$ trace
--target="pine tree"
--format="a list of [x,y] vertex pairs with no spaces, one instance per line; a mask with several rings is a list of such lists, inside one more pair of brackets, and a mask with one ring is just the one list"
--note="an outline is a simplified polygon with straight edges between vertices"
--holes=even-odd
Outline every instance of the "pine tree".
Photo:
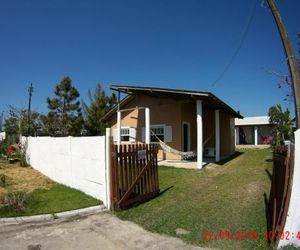
[[72,85],[72,81],[70,77],[64,77],[60,84],[56,85],[54,93],[55,93],[56,97],[52,98],[47,98],[48,107],[50,110],[47,115],[47,116],[43,118],[44,122],[46,128],[48,133],[53,136],[76,136],[81,135],[83,123],[83,120],[81,110],[81,105],[78,99],[80,95],[77,89]]
[[87,134],[90,135],[102,135],[105,133],[105,129],[108,125],[102,121],[101,120],[105,113],[113,106],[117,103],[117,99],[115,94],[114,93],[110,96],[106,96],[105,92],[102,88],[100,84],[97,84],[94,92],[93,95],[89,89],[88,94],[90,102],[90,106],[89,106],[83,102],[83,109],[85,117],[85,129]]

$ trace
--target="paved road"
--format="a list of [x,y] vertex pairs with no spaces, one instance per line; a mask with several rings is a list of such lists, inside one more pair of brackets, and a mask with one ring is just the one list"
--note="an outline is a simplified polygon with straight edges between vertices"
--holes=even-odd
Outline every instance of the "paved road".
[[170,249],[174,250],[191,249],[189,250],[204,249],[189,245],[178,239],[148,232],[143,229],[139,226],[130,222],[120,220],[114,216],[106,212],[97,214],[78,219],[66,221],[56,221],[34,224],[27,224],[4,226],[0,225],[0,249],[7,250],[83,250],[106,249],[104,250],[147,249]]

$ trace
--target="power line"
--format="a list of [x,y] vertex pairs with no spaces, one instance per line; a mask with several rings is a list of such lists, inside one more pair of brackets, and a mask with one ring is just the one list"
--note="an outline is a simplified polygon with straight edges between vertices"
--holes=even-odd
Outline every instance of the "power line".
[[254,18],[256,8],[258,1],[256,0],[254,0],[254,3],[251,12],[251,14],[248,20],[247,24],[243,33],[241,39],[237,48],[232,56],[226,65],[223,70],[216,79],[211,85],[212,87],[216,85],[216,83],[220,81],[228,70],[234,61],[240,50],[242,46],[249,31],[249,29]]

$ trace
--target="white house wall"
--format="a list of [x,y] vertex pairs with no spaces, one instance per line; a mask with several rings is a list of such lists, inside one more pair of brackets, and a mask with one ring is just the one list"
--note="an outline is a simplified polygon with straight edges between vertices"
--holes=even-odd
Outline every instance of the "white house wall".
[[5,132],[0,132],[0,141],[1,141],[5,140]]
[[[106,192],[105,141],[105,136],[99,136],[95,137],[64,137],[60,138],[46,137],[29,137],[27,143],[27,158],[30,165],[35,169],[57,182],[79,190],[95,198],[102,200],[106,206],[107,201]],[[23,143],[26,138],[23,137]]]
[[255,125],[266,125],[270,124],[269,121],[269,116],[259,116],[255,117],[245,117],[241,119],[237,118],[235,118],[235,125],[238,126]]

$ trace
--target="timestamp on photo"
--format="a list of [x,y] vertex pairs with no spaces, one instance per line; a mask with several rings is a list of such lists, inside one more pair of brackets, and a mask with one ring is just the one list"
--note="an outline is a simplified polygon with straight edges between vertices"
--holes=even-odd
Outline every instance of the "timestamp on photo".
[[202,233],[203,240],[207,241],[222,240],[257,240],[260,238],[262,238],[268,241],[272,241],[276,239],[284,240],[288,241],[292,239],[296,239],[300,240],[300,231],[296,232],[293,232],[288,230],[283,232],[267,231],[263,234],[261,235],[256,231],[258,230],[231,230],[221,229],[219,230],[203,230],[203,235]]

